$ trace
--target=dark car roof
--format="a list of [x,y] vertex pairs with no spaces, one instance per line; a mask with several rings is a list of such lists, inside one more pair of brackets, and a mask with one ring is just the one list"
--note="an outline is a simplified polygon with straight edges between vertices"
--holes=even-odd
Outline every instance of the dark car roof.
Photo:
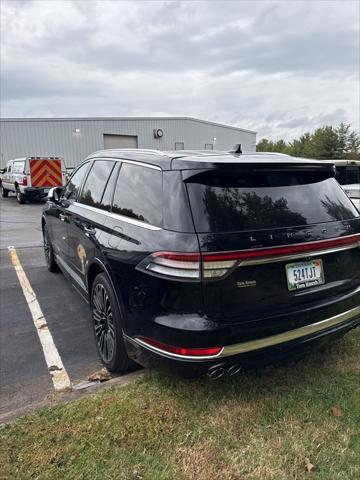
[[93,153],[86,159],[107,158],[130,160],[156,166],[164,170],[202,169],[211,168],[216,168],[220,166],[246,165],[264,165],[275,164],[282,167],[289,166],[305,166],[316,169],[333,169],[333,165],[325,162],[294,157],[284,154],[269,152],[252,152],[239,154],[231,152],[202,150],[190,150],[164,151],[145,149],[108,149]]

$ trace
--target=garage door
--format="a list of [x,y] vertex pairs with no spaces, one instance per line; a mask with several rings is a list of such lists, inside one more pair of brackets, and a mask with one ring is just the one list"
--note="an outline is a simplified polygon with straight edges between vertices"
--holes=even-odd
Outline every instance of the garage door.
[[108,134],[104,134],[104,147],[105,149],[128,148],[137,148],[137,136],[120,135]]

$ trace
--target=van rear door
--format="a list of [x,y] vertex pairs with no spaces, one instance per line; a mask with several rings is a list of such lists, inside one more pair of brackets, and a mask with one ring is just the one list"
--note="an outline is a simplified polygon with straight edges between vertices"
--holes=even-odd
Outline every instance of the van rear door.
[[33,157],[29,159],[30,174],[30,178],[31,186],[36,188],[40,188],[49,189],[49,188],[62,186],[63,184],[62,159],[55,157],[41,158],[43,157]]

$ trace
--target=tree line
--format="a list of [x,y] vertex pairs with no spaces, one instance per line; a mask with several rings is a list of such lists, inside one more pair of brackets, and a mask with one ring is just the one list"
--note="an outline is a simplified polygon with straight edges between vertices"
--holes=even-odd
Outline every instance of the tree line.
[[360,160],[360,137],[359,132],[352,130],[350,124],[341,123],[338,127],[330,126],[324,126],[316,129],[312,133],[308,132],[289,142],[287,142],[282,139],[274,141],[264,138],[257,145],[256,150],[262,152],[274,152],[285,153],[293,156],[317,159],[353,159]]

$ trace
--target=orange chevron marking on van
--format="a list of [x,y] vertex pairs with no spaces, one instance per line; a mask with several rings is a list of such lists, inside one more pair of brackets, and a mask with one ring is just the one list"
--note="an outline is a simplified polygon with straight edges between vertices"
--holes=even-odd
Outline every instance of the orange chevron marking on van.
[[30,160],[30,170],[32,186],[35,187],[56,187],[62,185],[62,181],[61,160],[53,159],[55,160],[45,159],[40,159],[36,160]]

